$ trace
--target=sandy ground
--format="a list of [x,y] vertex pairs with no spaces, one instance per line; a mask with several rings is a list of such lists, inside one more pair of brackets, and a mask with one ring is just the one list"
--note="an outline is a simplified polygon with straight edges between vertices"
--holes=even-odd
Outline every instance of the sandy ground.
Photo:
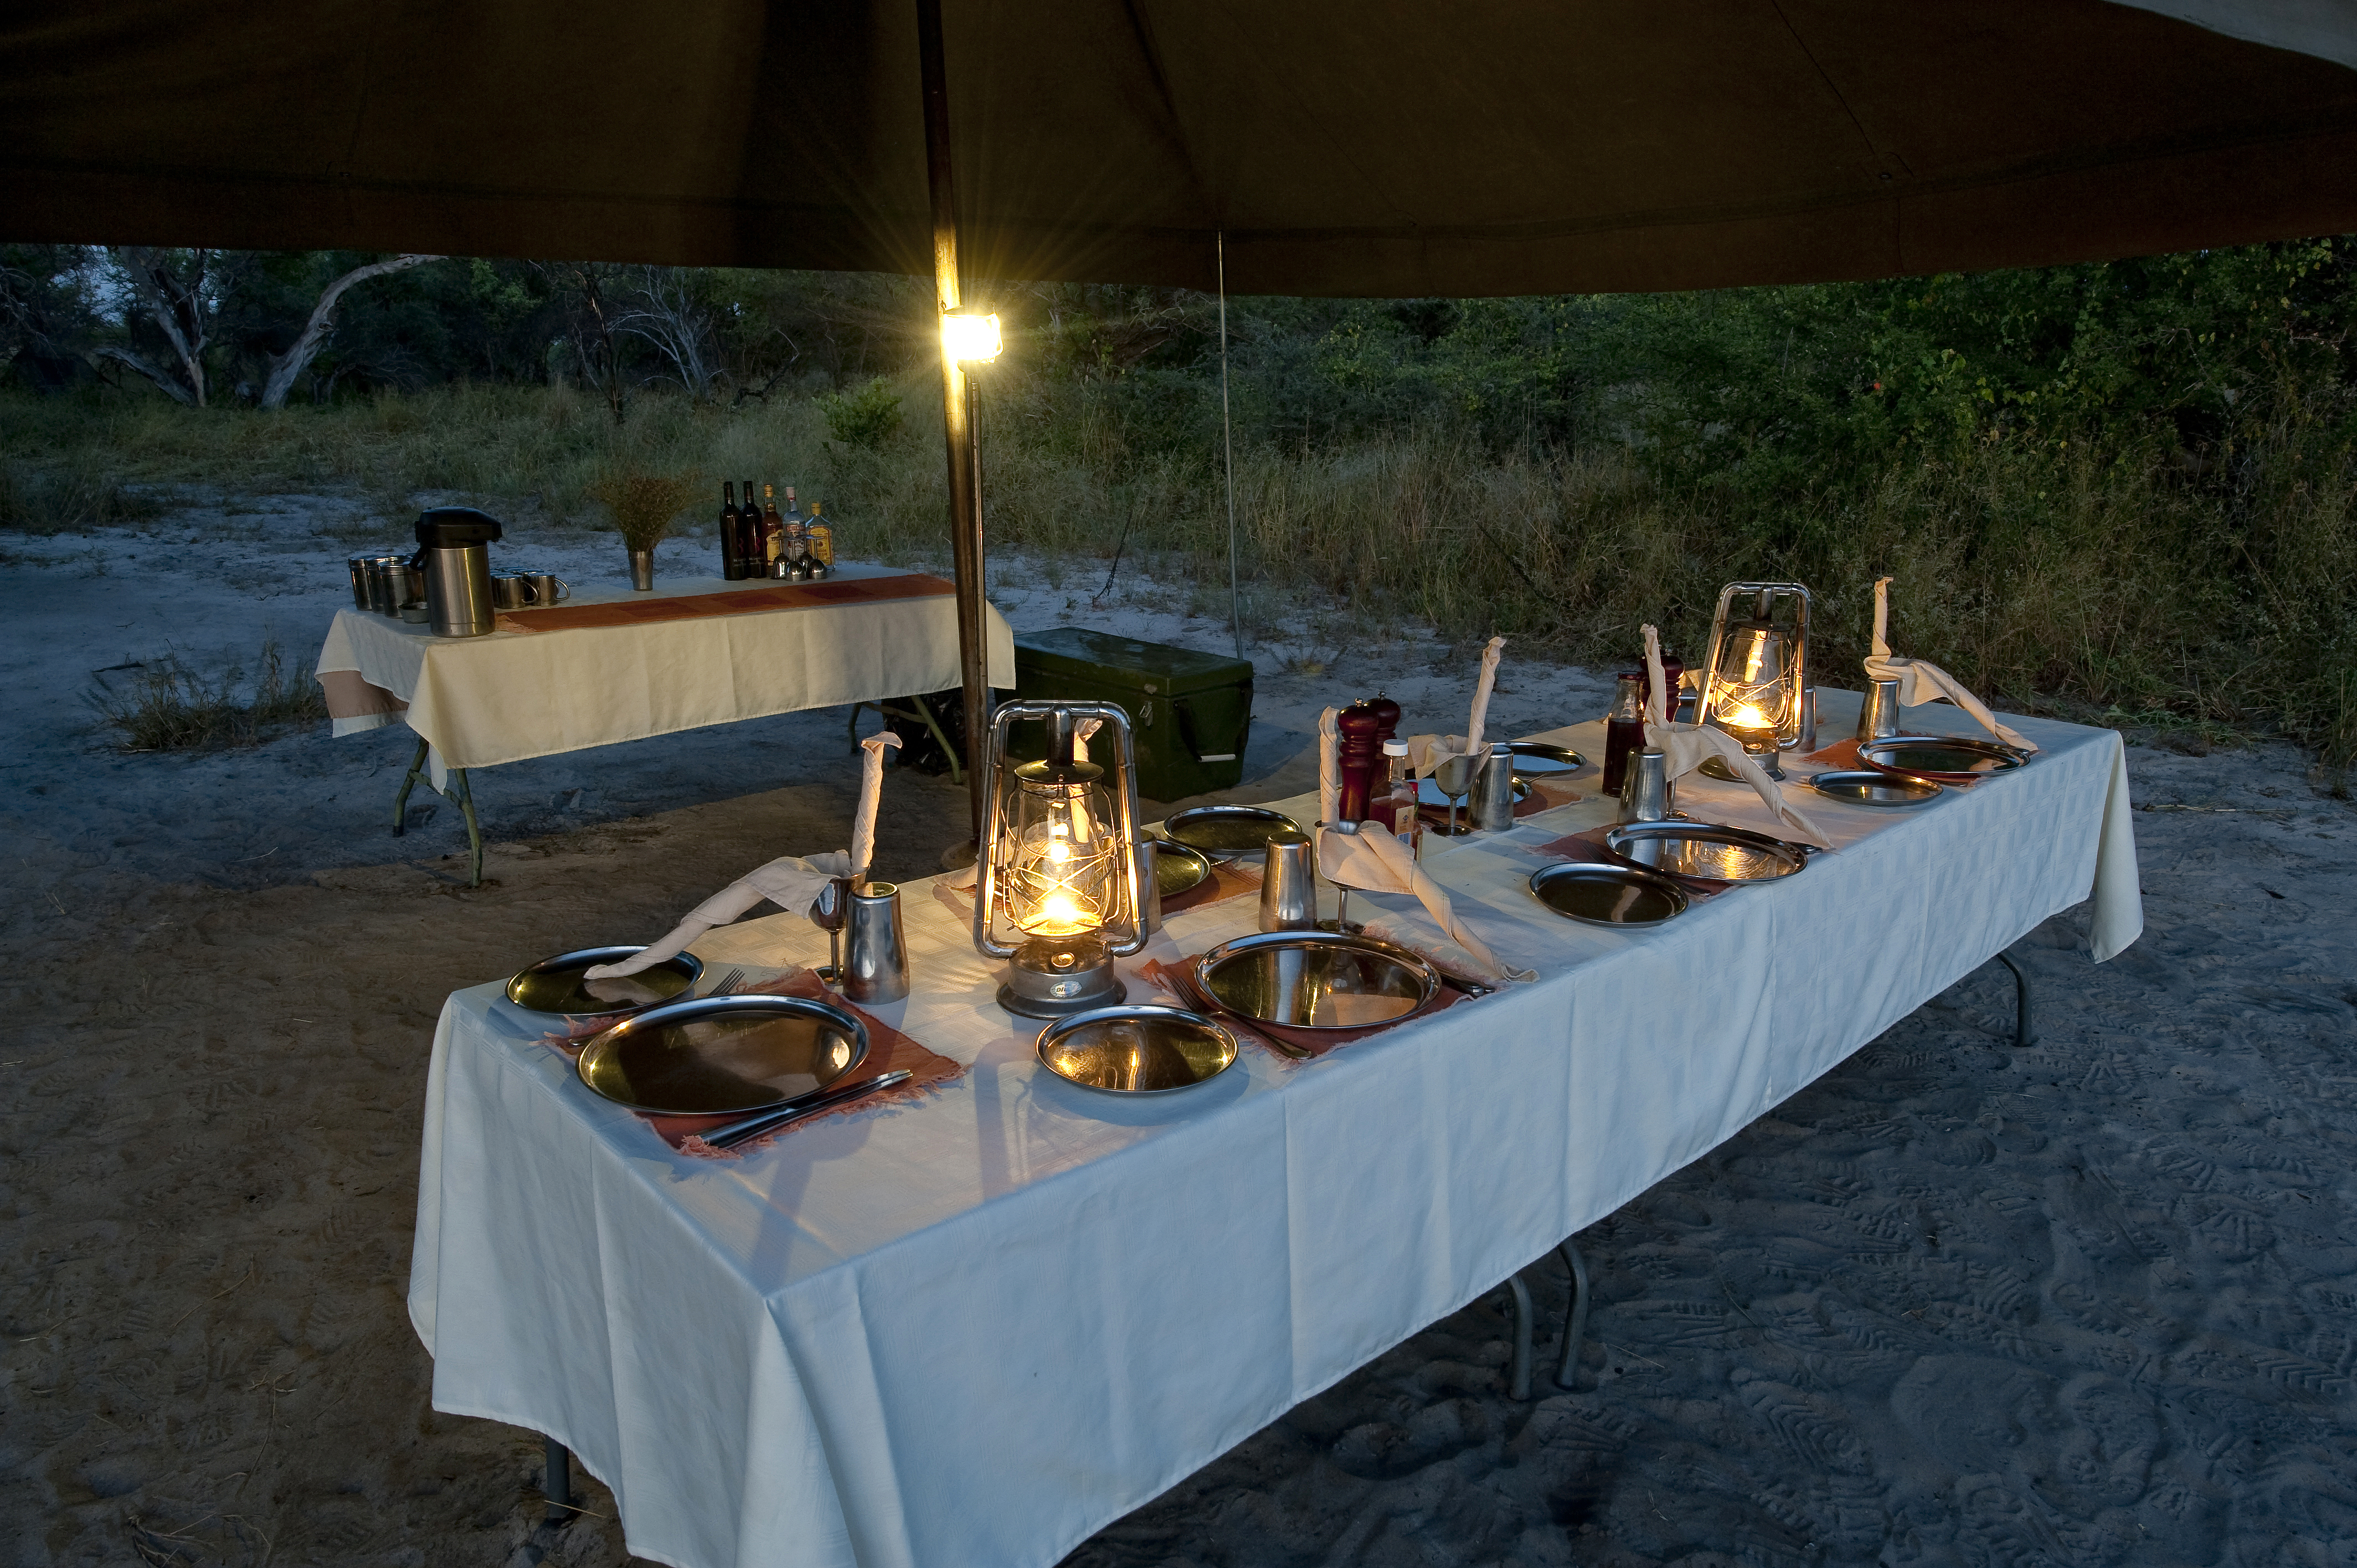
[[[1931,1004],[1740,1136],[1584,1235],[1598,1302],[1577,1387],[1518,1405],[1502,1397],[1505,1320],[1492,1301],[1432,1326],[1077,1551],[1074,1564],[2042,1563],[2357,1563],[2357,811],[2318,794],[2287,747],[2188,755],[2132,747],[2148,927],[2142,943],[2103,968],[2087,964],[2079,915],[2058,917],[2015,950],[2039,983],[2040,1045],[2009,1048],[2011,984],[1994,965]],[[609,1519],[538,1529],[539,1440],[428,1409],[426,1363],[404,1311],[424,1061],[443,994],[561,948],[644,936],[759,859],[840,844],[855,774],[840,712],[765,721],[480,773],[490,883],[466,889],[455,811],[418,804],[405,839],[386,831],[406,734],[293,736],[237,753],[124,757],[77,700],[96,671],[177,649],[199,662],[257,650],[264,626],[306,659],[340,601],[354,509],[333,497],[178,512],[143,532],[0,542],[0,823],[7,832],[0,1182],[0,1560],[15,1563],[617,1563],[625,1554]],[[1426,639],[1351,641],[1305,615],[1259,660],[1252,775],[1297,754],[1318,704],[1381,684],[1437,727],[1457,728],[1471,664]],[[1225,623],[1185,616],[1182,586],[1139,582],[1100,603],[1009,561],[992,588],[1018,628],[1077,621],[1224,650]],[[879,834],[888,875],[920,875],[963,829],[963,790],[896,774]],[[1524,732],[1599,711],[1600,680],[1510,660],[1492,725]],[[610,545],[520,540],[510,558],[610,578]],[[1532,1271],[1550,1346],[1565,1288],[1551,1261]]]

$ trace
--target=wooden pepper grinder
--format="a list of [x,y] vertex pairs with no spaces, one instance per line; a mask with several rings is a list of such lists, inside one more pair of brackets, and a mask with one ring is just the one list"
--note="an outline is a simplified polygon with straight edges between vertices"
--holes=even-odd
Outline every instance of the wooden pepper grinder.
[[1339,736],[1340,812],[1342,822],[1358,823],[1370,815],[1372,783],[1381,771],[1378,716],[1371,705],[1361,701],[1342,709],[1336,721]]
[[1376,742],[1379,754],[1382,744],[1397,738],[1396,731],[1402,716],[1401,706],[1379,690],[1378,697],[1364,703],[1377,718]]

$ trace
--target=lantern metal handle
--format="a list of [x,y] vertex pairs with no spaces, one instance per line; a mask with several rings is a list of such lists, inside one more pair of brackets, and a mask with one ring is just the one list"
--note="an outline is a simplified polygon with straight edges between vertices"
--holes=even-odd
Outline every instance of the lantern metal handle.
[[1018,950],[992,937],[991,927],[999,887],[995,843],[1002,825],[999,773],[1008,731],[1014,722],[1034,719],[1049,721],[1053,746],[1082,719],[1100,720],[1099,739],[1109,733],[1115,736],[1113,784],[1122,845],[1120,873],[1126,894],[1125,913],[1130,934],[1122,941],[1105,941],[1106,950],[1116,956],[1131,956],[1143,949],[1147,939],[1138,914],[1144,904],[1137,864],[1137,811],[1131,727],[1125,712],[1117,705],[1099,703],[1014,703],[1003,704],[995,711],[980,763],[984,815],[976,847],[977,877],[972,937],[977,950],[993,959],[1011,959]]
[[[1727,585],[1722,590],[1716,607],[1706,658],[1702,667],[1702,688],[1698,696],[1695,721],[1700,725],[1711,720],[1719,659],[1725,639],[1730,607],[1738,596],[1757,597],[1761,593],[1797,599],[1793,672],[1793,701],[1797,707],[1804,703],[1811,685],[1807,671],[1811,596],[1808,587],[1797,583],[1739,582]],[[1779,737],[1779,749],[1792,748]]]

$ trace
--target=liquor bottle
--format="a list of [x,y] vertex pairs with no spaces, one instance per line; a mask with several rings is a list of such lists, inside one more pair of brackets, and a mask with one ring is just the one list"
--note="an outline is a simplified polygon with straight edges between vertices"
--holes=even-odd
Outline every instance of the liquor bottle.
[[1342,823],[1358,823],[1372,816],[1373,784],[1381,765],[1375,739],[1376,717],[1365,703],[1355,703],[1340,711],[1336,720],[1339,733],[1339,813]]
[[1422,824],[1416,786],[1408,764],[1406,742],[1393,738],[1381,743],[1388,780],[1386,805],[1378,813],[1384,825],[1411,848],[1412,858],[1421,859]]
[[798,505],[795,487],[790,485],[785,488],[786,503],[784,515],[788,521],[806,521]]
[[760,522],[762,541],[762,575],[773,578],[784,577],[783,561],[784,524],[776,504],[773,487],[765,484],[763,488],[764,502]]
[[834,561],[833,527],[821,517],[822,504],[813,500],[805,532],[812,557],[819,568],[817,576],[830,575]]
[[1617,678],[1618,688],[1607,718],[1607,736],[1601,788],[1608,796],[1619,796],[1629,758],[1645,746],[1645,717],[1640,689],[1643,677],[1637,671],[1623,671]]
[[720,517],[720,542],[725,580],[739,580],[744,576],[743,562],[739,549],[738,515],[733,481],[724,481],[724,502]]
[[738,551],[743,578],[754,578],[763,575],[759,510],[755,496],[754,482],[748,479],[741,483],[738,519]]

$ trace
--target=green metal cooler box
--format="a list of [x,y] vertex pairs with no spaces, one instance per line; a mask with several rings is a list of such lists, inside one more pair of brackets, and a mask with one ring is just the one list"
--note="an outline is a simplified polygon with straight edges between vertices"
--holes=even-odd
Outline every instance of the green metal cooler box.
[[[1025,701],[1091,701],[1115,703],[1130,716],[1135,740],[1140,796],[1167,802],[1240,784],[1250,726],[1254,671],[1252,662],[1079,628],[1060,628],[1016,636],[1017,697]],[[1017,725],[1018,733],[1041,727]]]

